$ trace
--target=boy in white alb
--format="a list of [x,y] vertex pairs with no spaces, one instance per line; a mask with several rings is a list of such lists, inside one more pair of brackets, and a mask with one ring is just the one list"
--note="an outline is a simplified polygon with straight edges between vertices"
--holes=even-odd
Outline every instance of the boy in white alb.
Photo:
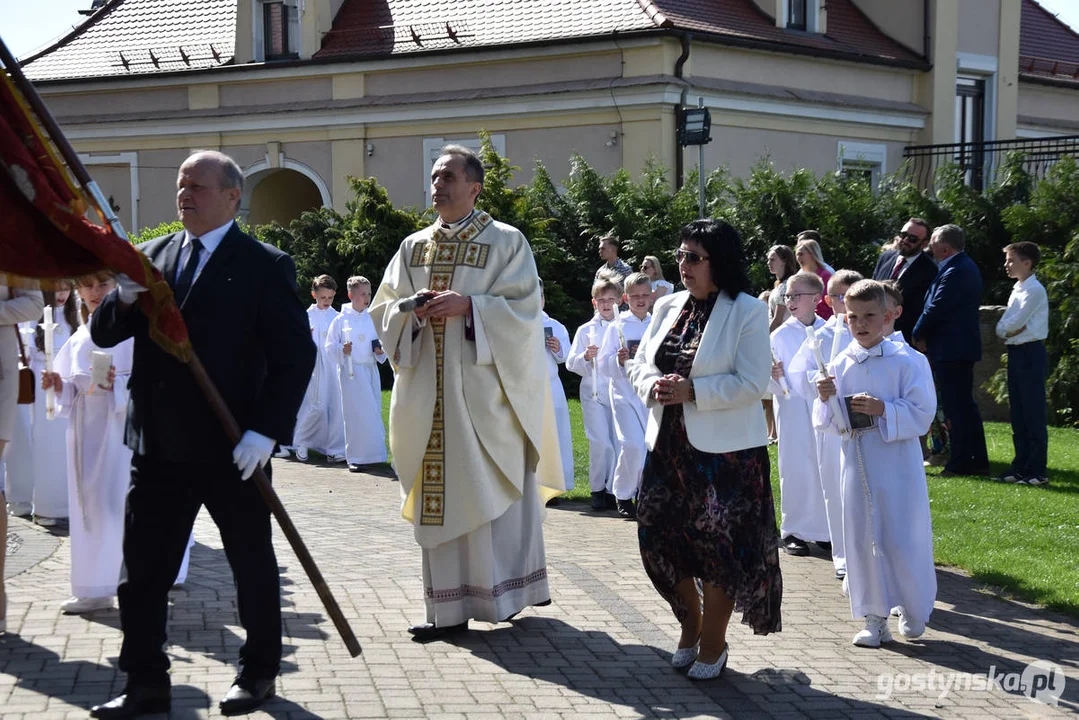
[[606,274],[596,280],[592,288],[592,304],[597,313],[591,320],[578,328],[566,362],[567,368],[582,377],[579,393],[585,433],[589,443],[589,473],[592,509],[597,511],[616,507],[612,491],[618,439],[614,428],[614,419],[610,404],[610,380],[599,371],[597,356],[607,328],[614,321],[617,306],[623,293],[620,276]]
[[865,628],[852,639],[855,646],[876,647],[892,638],[886,622],[893,607],[899,610],[898,632],[907,639],[921,637],[934,605],[936,586],[929,501],[919,439],[927,431],[937,407],[930,366],[923,355],[884,337],[885,326],[893,320],[881,282],[863,279],[846,292],[847,321],[854,340],[831,367],[834,376],[817,381],[818,396],[813,409],[815,426],[838,433],[838,423],[828,400],[836,396],[844,425],[855,428],[841,438],[841,469],[847,570],[845,585],[850,597],[852,616],[865,618]]
[[[840,445],[839,436],[818,429],[815,433],[817,453],[834,569],[836,578],[842,580],[846,573],[840,476]],[[839,353],[849,345],[852,339],[845,321],[845,293],[854,283],[863,279],[862,274],[849,270],[838,270],[829,280],[825,300],[834,313],[816,334],[823,357],[830,364]],[[815,354],[809,344],[805,342],[795,355],[787,369],[787,377],[791,391],[811,403],[817,396],[815,381],[819,372]]]
[[617,512],[624,518],[636,519],[634,500],[640,485],[646,454],[645,435],[647,410],[629,382],[624,366],[627,359],[636,354],[640,341],[650,322],[651,282],[646,274],[638,272],[628,276],[625,281],[623,300],[630,309],[618,314],[613,322],[606,329],[597,359],[601,375],[610,380],[610,399],[618,445],[613,484]]
[[806,326],[812,326],[819,331],[826,323],[814,310],[825,288],[818,275],[803,271],[789,277],[786,286],[786,303],[791,316],[772,333],[770,339],[773,358],[772,379],[768,387],[775,395],[780,482],[781,534],[784,549],[788,554],[802,556],[809,554],[808,541],[813,541],[828,551],[829,532],[817,453],[816,439],[811,420],[812,400],[791,390],[789,378],[784,380],[790,394],[785,394],[780,378],[787,378],[786,368],[806,341]]
[[372,320],[367,310],[372,296],[371,283],[363,276],[351,276],[347,282],[348,297],[352,301],[331,322],[324,347],[325,353],[335,361],[343,416],[346,460],[350,472],[362,472],[362,466],[387,462],[387,452],[382,412],[381,382],[376,362],[386,362],[387,357],[381,346]]
[[[547,365],[558,434],[565,487],[567,491],[574,489],[574,463],[572,437],[568,404],[562,383],[558,373],[558,365],[565,362],[570,348],[568,332],[563,324],[549,316],[546,312],[542,312],[546,361]],[[545,305],[545,298],[542,279],[540,279],[541,301],[541,311]],[[552,500],[557,503],[557,499]]]
[[331,276],[323,274],[315,278],[312,283],[312,296],[316,302],[307,311],[313,340],[318,350],[318,358],[304,399],[298,414],[294,438],[296,458],[306,463],[308,457],[308,449],[313,449],[325,455],[328,462],[345,462],[344,425],[339,387],[335,377],[337,364],[332,356],[324,350],[331,322],[339,315],[331,306],[338,286]]

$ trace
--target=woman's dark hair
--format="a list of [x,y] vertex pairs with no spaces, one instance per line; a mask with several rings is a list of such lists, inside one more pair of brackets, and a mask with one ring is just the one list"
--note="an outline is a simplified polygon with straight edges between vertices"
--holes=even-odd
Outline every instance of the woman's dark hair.
[[710,259],[710,268],[713,281],[721,291],[726,292],[733,300],[740,293],[750,293],[751,286],[746,270],[741,238],[736,230],[724,221],[712,219],[701,219],[691,222],[682,228],[680,241],[698,243],[704,250]]
[[794,251],[789,246],[781,245],[775,245],[770,248],[766,257],[774,254],[782,260],[784,264],[784,271],[781,277],[777,278],[777,283],[785,281],[791,276],[799,272],[800,266],[798,265]]

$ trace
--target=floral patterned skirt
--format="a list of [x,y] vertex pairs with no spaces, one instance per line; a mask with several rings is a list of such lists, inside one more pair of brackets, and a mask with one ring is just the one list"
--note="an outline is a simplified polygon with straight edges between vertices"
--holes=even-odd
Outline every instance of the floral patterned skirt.
[[757,635],[780,631],[782,587],[778,550],[779,538],[770,483],[770,462],[765,446],[720,454],[705,453],[692,447],[688,439],[682,406],[668,406],[665,411],[655,448],[647,457],[637,503],[639,545],[644,567],[655,588],[670,604],[679,621],[683,621],[689,611],[675,587],[688,578],[722,587],[743,614],[742,619]]

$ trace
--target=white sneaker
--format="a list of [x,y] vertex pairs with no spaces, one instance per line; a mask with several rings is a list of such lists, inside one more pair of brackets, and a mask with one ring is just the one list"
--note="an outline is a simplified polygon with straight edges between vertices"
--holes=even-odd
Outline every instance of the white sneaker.
[[338,455],[330,455],[325,458],[328,463],[342,463],[346,462],[346,457],[343,455]]
[[61,611],[65,614],[81,614],[100,610],[111,609],[113,605],[113,601],[112,597],[86,598],[72,597],[61,604]]
[[908,640],[914,640],[920,638],[924,633],[926,628],[926,624],[919,620],[912,618],[906,614],[903,608],[899,608],[898,632],[904,638]]
[[865,628],[854,636],[852,643],[853,645],[861,647],[879,648],[882,643],[891,642],[893,639],[887,625],[887,618],[874,615],[867,615],[865,621]]
[[55,518],[37,515],[34,515],[33,522],[39,526],[44,527],[55,527],[59,521]]
[[298,461],[303,462],[308,462],[308,451],[307,447],[303,446],[295,446],[295,456]]
[[284,459],[292,457],[290,451],[285,447],[280,447],[273,455],[274,458]]

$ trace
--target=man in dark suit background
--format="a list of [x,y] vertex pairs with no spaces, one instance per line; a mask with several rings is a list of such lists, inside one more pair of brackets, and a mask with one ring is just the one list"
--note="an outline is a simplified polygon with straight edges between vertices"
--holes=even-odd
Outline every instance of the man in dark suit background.
[[910,218],[896,237],[896,247],[881,254],[872,276],[874,280],[895,280],[903,296],[903,312],[895,323],[895,329],[901,332],[907,342],[911,343],[911,332],[923,309],[927,290],[937,276],[937,266],[924,251],[930,236],[930,228],[927,222],[919,218]]
[[988,475],[989,467],[983,423],[973,395],[973,366],[981,357],[981,341],[979,325],[979,309],[983,284],[980,272],[973,260],[965,252],[965,234],[960,227],[950,224],[936,228],[931,238],[930,248],[939,265],[938,273],[927,293],[924,308],[912,331],[914,345],[926,353],[933,367],[944,413],[950,424],[951,456],[941,475]]
[[205,505],[218,527],[236,583],[239,616],[248,638],[239,651],[239,675],[219,706],[226,714],[251,710],[273,694],[281,656],[281,622],[279,573],[272,545],[270,512],[253,483],[245,482],[260,464],[270,473],[269,460],[275,443],[287,444],[317,355],[305,315],[295,295],[295,266],[289,256],[241,232],[234,222],[242,190],[243,174],[230,157],[213,151],[191,155],[178,171],[177,209],[186,231],[149,241],[140,248],[170,283],[185,320],[193,347],[245,434],[233,448],[188,368],[163,350],[148,336],[148,320],[133,304],[141,288],[125,277],[94,314],[90,331],[96,344],[109,348],[132,336],[135,340],[125,441],[134,453],[125,520],[124,571],[118,591],[123,641],[118,665],[129,675],[124,694],[90,712],[94,718],[123,718],[168,710],[170,702],[169,663],[165,651],[168,592],[179,568],[198,508]]

